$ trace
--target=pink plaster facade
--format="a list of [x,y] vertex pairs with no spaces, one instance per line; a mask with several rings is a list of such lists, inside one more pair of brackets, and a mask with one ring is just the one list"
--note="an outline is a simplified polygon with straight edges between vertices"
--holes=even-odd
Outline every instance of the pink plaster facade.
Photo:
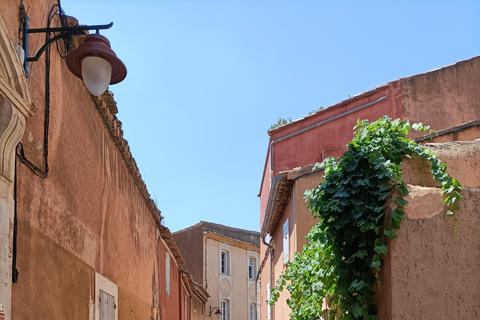
[[[437,133],[421,137],[419,133],[410,136],[425,142],[431,141],[440,142],[465,140],[470,141],[480,138],[480,108],[478,108],[480,75],[480,56],[433,71],[392,82],[377,88],[269,132],[271,149],[267,153],[260,191],[260,210],[261,235],[272,247],[262,244],[260,255],[264,262],[261,269],[261,301],[266,301],[268,296],[267,283],[273,285],[283,268],[283,261],[279,257],[283,256],[283,234],[282,226],[288,217],[293,224],[290,231],[290,248],[300,251],[305,236],[315,222],[305,208],[301,197],[304,191],[317,185],[321,180],[320,174],[303,176],[293,178],[299,171],[298,167],[304,167],[320,161],[329,156],[338,157],[346,150],[345,146],[353,136],[353,127],[358,119],[367,119],[373,121],[386,114],[392,117],[430,125]],[[428,309],[421,309],[420,317],[412,317],[394,307],[405,306],[405,296],[397,295],[398,283],[390,293],[383,294],[381,300],[385,313],[381,313],[381,319],[435,319],[444,317],[427,317]],[[478,177],[475,163],[467,160],[473,154],[465,153],[463,158],[449,167],[449,171],[461,181],[472,181]],[[285,319],[289,314],[284,295],[271,311],[269,318],[267,305],[262,303],[261,320]],[[435,186],[428,170],[413,175],[406,173],[412,180],[423,178],[430,182],[430,188]],[[412,233],[405,237],[421,237],[421,229],[417,228],[406,232]],[[389,281],[394,281],[393,274],[386,275],[383,282],[387,288]],[[453,256],[458,242],[452,242],[448,252]],[[405,251],[394,251],[399,259],[405,259]],[[403,260],[402,268],[416,261]],[[415,250],[415,243],[407,242],[409,250]],[[456,273],[450,264],[447,268],[451,274]],[[393,262],[390,270],[400,271]],[[301,131],[316,124],[320,124],[311,130]],[[366,105],[363,109],[349,113],[349,111]],[[419,290],[418,300],[426,292]],[[275,177],[291,176],[277,181]],[[469,313],[467,319],[477,319]],[[409,289],[404,289],[405,294],[409,295]],[[465,255],[459,258],[466,262]],[[369,106],[368,104],[375,101],[379,102]],[[391,293],[389,300],[384,297]],[[447,162],[449,155],[444,155]]]

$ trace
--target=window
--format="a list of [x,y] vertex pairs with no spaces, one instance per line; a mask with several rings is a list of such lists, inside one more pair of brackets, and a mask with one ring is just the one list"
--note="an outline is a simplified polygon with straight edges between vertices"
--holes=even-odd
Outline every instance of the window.
[[222,300],[221,303],[221,310],[222,314],[221,316],[221,320],[230,320],[230,301],[228,300]]
[[166,260],[165,264],[166,272],[166,291],[167,295],[170,295],[170,256],[167,251],[166,256]]
[[188,320],[188,299],[186,293],[184,296],[184,310],[185,308],[184,313],[185,311],[184,318],[186,320]]
[[111,295],[103,290],[99,290],[99,315],[101,320],[115,320],[115,311],[116,307],[115,300],[115,296]]
[[256,320],[256,304],[254,303],[250,303],[249,308],[249,320]]
[[250,257],[249,259],[248,272],[248,279],[252,280],[255,279],[256,271],[256,259],[254,257]]
[[[269,301],[271,296],[270,283],[271,282],[267,283],[267,290],[266,288],[267,294],[267,301]],[[267,320],[271,320],[271,308],[270,304],[268,304],[267,309]]]
[[229,252],[225,250],[222,250],[221,253],[221,273],[224,274],[230,274],[230,261]]
[[95,272],[95,320],[118,320],[118,286],[114,283],[101,275]]
[[285,265],[289,260],[289,219],[288,217],[283,225],[283,261]]

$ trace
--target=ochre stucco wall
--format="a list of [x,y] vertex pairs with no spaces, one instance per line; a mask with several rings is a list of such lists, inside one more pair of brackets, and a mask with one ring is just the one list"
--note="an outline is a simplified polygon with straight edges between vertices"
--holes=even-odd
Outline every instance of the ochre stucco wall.
[[49,239],[41,232],[22,222],[18,227],[23,236],[19,238],[19,250],[18,263],[20,271],[19,282],[13,285],[14,294],[12,301],[13,310],[12,319],[89,319],[89,300],[95,285],[93,268],[88,265],[54,242]]
[[[480,92],[478,89],[478,83],[480,83],[480,57],[476,57],[465,61],[458,62],[453,65],[423,74],[417,75],[401,80],[403,117],[413,122],[421,122],[429,126],[435,130],[439,130],[448,128],[474,120],[480,119],[480,109],[477,104],[480,99]],[[411,133],[411,137],[422,135],[418,133]]]
[[[480,224],[478,209],[480,202],[478,189],[463,189],[462,210],[454,217],[446,217],[442,211],[431,210],[442,205],[440,190],[434,188],[424,191],[435,196],[431,197],[424,196],[417,200],[407,199],[411,201],[405,208],[407,216],[398,233],[398,238],[389,244],[389,263],[387,267],[390,275],[390,281],[382,284],[379,300],[380,319],[478,319],[480,307],[480,240],[477,235]],[[419,209],[423,211],[419,215]]]
[[[316,187],[322,179],[323,171],[307,174],[297,178],[300,174],[305,173],[294,170],[288,173],[288,179],[295,179],[290,199],[283,213],[283,216],[274,234],[272,243],[275,249],[273,258],[272,289],[280,274],[285,270],[285,266],[283,262],[283,225],[288,217],[289,221],[290,233],[289,251],[290,261],[293,260],[294,253],[302,250],[303,246],[306,242],[305,237],[312,227],[318,220],[312,217],[311,213],[307,208],[303,196],[305,191]],[[269,257],[261,273],[261,296],[260,303],[262,304],[261,313],[262,319],[266,319],[267,313],[265,301],[267,300],[267,283],[269,282],[270,268],[270,260]],[[280,295],[279,300],[271,310],[275,315],[275,319],[288,319],[291,311],[285,302],[289,297],[288,291],[284,290]]]
[[308,209],[303,196],[306,190],[310,190],[316,188],[323,179],[323,170],[318,172],[309,174],[301,177],[295,180],[293,191],[295,214],[294,212],[294,237],[295,241],[293,254],[295,252],[301,251],[307,242],[305,238],[309,231],[310,231],[314,224],[318,222],[318,219],[313,217],[311,213]]
[[[119,313],[122,319],[156,319],[154,301],[158,301],[158,263],[157,240],[159,236],[154,216],[159,214],[146,205],[148,200],[137,186],[138,181],[133,176],[105,123],[92,97],[86,90],[82,82],[71,74],[52,45],[50,79],[49,174],[46,179],[39,178],[22,164],[18,163],[18,244],[17,267],[20,273],[19,280],[12,288],[12,319],[89,319],[89,310],[94,298],[95,271],[119,286]],[[43,168],[43,155],[45,147],[43,142],[45,101],[45,53],[40,60],[34,63],[28,80],[33,101],[38,110],[32,118],[27,119],[25,133],[22,139],[26,157],[36,165]],[[5,0],[2,4],[2,16],[6,18],[10,37],[14,44],[18,41],[18,1]],[[24,4],[28,11],[31,28],[45,27],[44,17],[47,1],[35,0],[24,0]],[[43,35],[30,35],[30,55],[33,55],[38,37],[43,44]],[[124,108],[132,106],[118,106]]]
[[462,191],[461,210],[452,217],[446,216],[440,189],[433,180],[427,163],[417,158],[406,160],[402,167],[403,176],[411,192],[406,199],[410,203],[405,206],[406,217],[398,233],[398,239],[388,242],[389,253],[386,257],[380,279],[382,284],[376,297],[379,308],[380,319],[478,319],[480,307],[480,240],[477,234],[480,227],[480,217],[479,213],[480,199],[478,173],[476,169],[480,156],[480,142],[462,142],[460,143],[434,144],[429,146],[447,165],[449,173],[458,179],[465,189]]

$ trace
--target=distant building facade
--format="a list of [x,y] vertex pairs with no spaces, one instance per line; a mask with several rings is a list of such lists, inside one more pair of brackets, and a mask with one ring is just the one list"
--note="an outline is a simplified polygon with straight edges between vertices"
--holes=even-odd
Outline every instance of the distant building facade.
[[186,262],[188,269],[192,271],[193,280],[203,286],[208,293],[209,298],[206,304],[206,315],[215,317],[214,315],[218,308],[222,313],[220,320],[256,320],[258,305],[256,290],[256,280],[259,263],[259,232],[244,230],[202,221],[197,224],[173,233],[175,242]]

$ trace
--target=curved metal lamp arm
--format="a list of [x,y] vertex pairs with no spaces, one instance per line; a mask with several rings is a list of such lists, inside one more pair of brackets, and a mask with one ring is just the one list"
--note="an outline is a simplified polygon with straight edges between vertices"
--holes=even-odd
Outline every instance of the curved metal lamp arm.
[[[108,29],[113,26],[113,22],[103,25],[95,25],[87,26],[79,25],[71,27],[40,28],[34,29],[29,29],[29,19],[27,15],[25,15],[23,23],[23,45],[24,53],[24,69],[27,78],[28,76],[28,62],[38,61],[40,57],[47,48],[52,44],[61,39],[68,37],[68,36],[84,34],[86,30],[95,30],[99,34],[99,30]],[[59,32],[61,33],[46,42],[33,57],[28,57],[29,47],[28,49],[29,37],[29,33],[51,33],[54,32]]]

